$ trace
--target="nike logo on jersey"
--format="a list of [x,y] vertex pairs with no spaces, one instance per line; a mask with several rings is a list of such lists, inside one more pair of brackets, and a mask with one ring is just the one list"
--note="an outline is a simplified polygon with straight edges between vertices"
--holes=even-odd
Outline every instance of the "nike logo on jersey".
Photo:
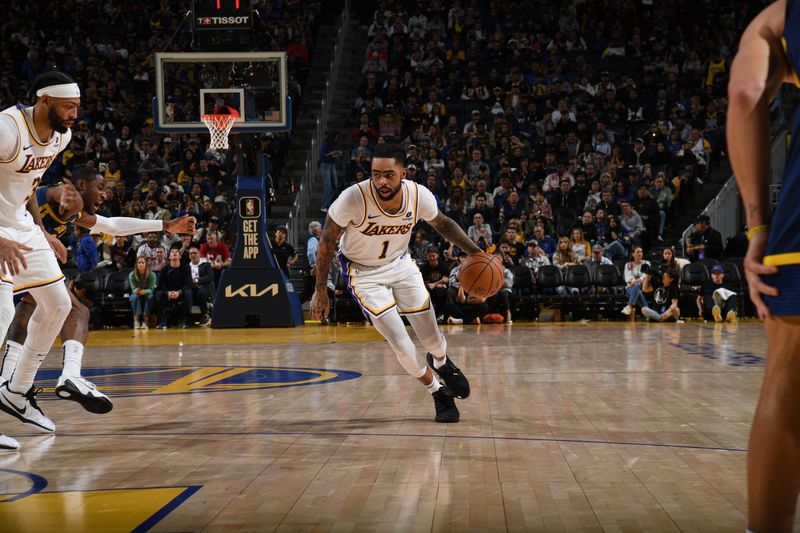
[[378,218],[382,215],[368,215],[368,219],[372,220],[373,219]]
[[27,146],[22,148],[23,152],[25,150],[31,149],[30,148],[33,146],[31,145]]

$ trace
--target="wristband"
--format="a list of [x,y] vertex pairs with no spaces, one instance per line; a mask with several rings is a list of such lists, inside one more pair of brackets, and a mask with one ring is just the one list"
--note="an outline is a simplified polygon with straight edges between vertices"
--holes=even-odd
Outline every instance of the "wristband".
[[770,227],[769,225],[759,225],[749,229],[746,233],[748,240],[750,240],[756,235],[761,233],[765,233],[769,231]]

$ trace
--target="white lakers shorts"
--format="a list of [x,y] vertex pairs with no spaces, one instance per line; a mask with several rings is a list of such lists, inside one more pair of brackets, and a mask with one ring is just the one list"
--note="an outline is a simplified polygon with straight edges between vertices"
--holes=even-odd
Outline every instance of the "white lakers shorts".
[[368,317],[378,317],[396,308],[402,314],[411,314],[426,311],[430,308],[430,298],[419,269],[407,253],[389,263],[379,266],[365,266],[350,261],[340,253],[339,258],[348,289]]
[[24,230],[5,227],[0,227],[0,236],[30,247],[32,250],[23,253],[28,267],[16,275],[0,273],[0,282],[12,285],[15,295],[32,289],[42,287],[62,281],[64,277],[54,253],[41,230],[37,225]]

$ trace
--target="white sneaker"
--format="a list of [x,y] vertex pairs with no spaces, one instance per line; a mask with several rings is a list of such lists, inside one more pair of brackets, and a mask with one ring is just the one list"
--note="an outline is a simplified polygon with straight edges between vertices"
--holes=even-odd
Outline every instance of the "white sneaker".
[[55,430],[55,426],[53,422],[43,414],[36,401],[36,396],[37,390],[31,387],[26,394],[17,393],[9,389],[7,381],[0,388],[0,409],[15,417],[24,423],[29,424],[47,433],[51,433]]
[[626,305],[621,311],[622,314],[626,315],[626,316],[631,314],[632,310],[631,306],[630,305]]
[[141,329],[141,323],[138,317],[134,317],[133,322],[133,329]]
[[0,450],[19,450],[20,446],[19,442],[12,438],[11,437],[0,434]]
[[463,319],[457,318],[450,316],[452,317],[448,317],[447,322],[448,324],[453,325],[459,325],[463,324]]
[[110,412],[113,408],[113,404],[106,395],[99,391],[93,383],[79,376],[67,376],[61,375],[54,391],[59,398],[75,401],[80,404],[88,411],[93,413],[102,414]]

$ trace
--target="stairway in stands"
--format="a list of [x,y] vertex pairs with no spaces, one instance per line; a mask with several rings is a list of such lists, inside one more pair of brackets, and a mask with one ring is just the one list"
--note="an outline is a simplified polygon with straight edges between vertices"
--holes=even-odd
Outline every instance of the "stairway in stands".
[[[279,180],[282,184],[299,183],[305,168],[306,156],[310,148],[310,140],[315,130],[315,121],[321,110],[321,102],[325,92],[325,78],[313,79],[313,72],[327,73],[333,53],[333,45],[338,27],[334,24],[322,23],[317,49],[318,53],[311,62],[312,77],[309,81],[303,105],[296,118],[292,136],[293,144],[287,155],[283,175]],[[363,55],[367,47],[366,31],[361,28],[357,20],[351,19],[346,31],[345,43],[340,68],[338,85],[334,90],[334,102],[328,121],[328,129],[338,131],[341,137],[339,147],[344,154],[336,169],[340,183],[344,183],[345,168],[350,156],[350,131],[354,122],[352,110],[362,78]],[[323,214],[318,210],[322,196],[322,177],[317,173],[317,178],[312,184],[307,197],[307,219],[298,221],[299,235],[299,249],[303,249],[306,236],[305,229],[311,220],[323,220]],[[287,221],[295,199],[295,194],[286,190],[287,186],[281,186],[276,203],[272,206],[269,224],[271,234],[274,227]],[[318,165],[318,154],[311,154],[314,167]]]
[[[685,209],[674,218],[665,230],[664,234],[665,244],[675,247],[680,255],[682,247],[680,240],[684,231],[717,194],[732,174],[727,158],[723,158],[713,164],[711,176],[705,180],[701,187],[695,187],[694,195],[687,203]],[[715,221],[711,221],[713,227]]]

